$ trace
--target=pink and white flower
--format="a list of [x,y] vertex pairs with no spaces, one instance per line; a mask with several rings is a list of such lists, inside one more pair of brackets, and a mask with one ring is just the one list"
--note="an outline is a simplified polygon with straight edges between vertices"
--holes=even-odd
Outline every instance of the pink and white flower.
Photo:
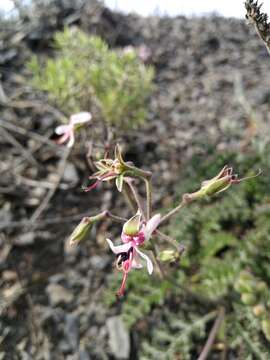
[[59,137],[56,141],[58,144],[62,144],[67,142],[67,147],[71,147],[73,146],[75,141],[74,132],[84,124],[90,121],[92,117],[90,113],[88,112],[79,112],[81,113],[74,114],[70,116],[70,119],[69,124],[56,127],[55,132]]
[[150,239],[153,233],[159,225],[161,219],[161,215],[159,214],[154,215],[150,220],[145,223],[141,221],[141,215],[138,211],[138,213],[130,219],[124,224],[121,236],[122,244],[117,246],[113,244],[113,243],[110,239],[106,239],[110,247],[113,252],[117,257],[116,263],[116,267],[123,272],[123,277],[121,286],[118,292],[118,296],[122,296],[124,293],[127,278],[128,274],[131,269],[141,269],[143,266],[141,259],[147,262],[146,263],[147,269],[149,274],[152,274],[153,270],[153,264],[150,258],[143,252],[138,248]]

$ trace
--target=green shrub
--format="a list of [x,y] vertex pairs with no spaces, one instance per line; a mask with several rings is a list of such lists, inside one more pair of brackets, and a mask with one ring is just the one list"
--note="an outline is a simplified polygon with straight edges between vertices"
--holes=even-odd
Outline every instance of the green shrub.
[[54,44],[56,52],[56,57],[47,59],[43,65],[39,63],[37,57],[33,57],[29,64],[29,68],[33,74],[32,84],[37,88],[47,92],[50,101],[58,106],[60,110],[68,115],[82,111],[89,111],[93,113],[96,120],[102,121],[106,124],[116,126],[120,128],[135,128],[144,122],[146,114],[146,102],[152,90],[153,69],[144,65],[139,59],[135,51],[116,51],[109,49],[108,45],[100,38],[96,36],[91,36],[77,29],[66,29],[62,32],[55,33]]

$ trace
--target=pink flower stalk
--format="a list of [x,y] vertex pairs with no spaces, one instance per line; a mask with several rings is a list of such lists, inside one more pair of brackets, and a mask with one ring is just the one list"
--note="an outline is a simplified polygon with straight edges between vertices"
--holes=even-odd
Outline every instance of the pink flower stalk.
[[140,269],[144,266],[141,262],[141,258],[146,261],[147,269],[149,274],[152,274],[153,270],[153,264],[150,258],[138,248],[143,245],[145,241],[148,241],[151,237],[153,233],[159,225],[161,218],[161,214],[154,215],[150,220],[145,223],[141,222],[141,215],[138,211],[138,213],[130,219],[124,224],[121,236],[122,241],[122,245],[115,246],[110,239],[106,239],[110,247],[113,252],[117,256],[116,265],[117,269],[123,271],[123,277],[121,286],[117,294],[119,296],[123,296],[125,289],[128,274],[131,269]]
[[67,147],[72,147],[74,144],[75,140],[74,133],[76,129],[80,128],[83,124],[88,122],[90,121],[92,117],[90,113],[88,112],[79,112],[81,113],[74,114],[70,116],[70,119],[69,124],[56,127],[55,132],[56,134],[60,136],[56,141],[58,144],[62,144],[67,142]]

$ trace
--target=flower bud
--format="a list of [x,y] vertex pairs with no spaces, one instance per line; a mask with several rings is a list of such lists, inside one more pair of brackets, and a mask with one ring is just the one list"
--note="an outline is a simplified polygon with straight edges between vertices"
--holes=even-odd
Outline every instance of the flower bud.
[[175,250],[167,249],[162,251],[161,251],[158,256],[158,259],[163,262],[175,262],[179,256],[179,255]]
[[90,230],[93,223],[91,217],[84,217],[79,224],[75,228],[70,236],[69,241],[70,246],[74,246],[76,245],[84,239],[88,234]]
[[242,293],[241,295],[241,299],[244,304],[249,305],[254,305],[256,302],[256,296],[254,294],[250,293]]
[[238,184],[243,181],[257,177],[262,173],[260,169],[257,174],[250,176],[242,178],[238,178],[238,175],[233,173],[233,168],[226,165],[216,176],[209,180],[203,181],[199,190],[193,193],[187,194],[184,195],[183,201],[188,202],[202,198],[206,196],[211,196],[219,193],[227,189],[234,184]]

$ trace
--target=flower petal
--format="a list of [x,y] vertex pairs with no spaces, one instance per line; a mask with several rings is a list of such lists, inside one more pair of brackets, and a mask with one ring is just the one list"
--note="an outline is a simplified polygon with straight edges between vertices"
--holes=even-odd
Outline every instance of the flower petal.
[[143,266],[140,261],[140,259],[138,254],[135,250],[134,256],[132,260],[132,268],[139,269],[141,269]]
[[68,132],[64,133],[64,134],[60,136],[61,137],[55,140],[56,143],[61,145],[62,144],[66,142],[69,138],[70,137],[70,133]]
[[69,140],[67,144],[67,147],[71,148],[74,144],[75,140],[74,136],[74,132],[72,131],[71,130]]
[[92,116],[89,112],[82,112],[75,114],[71,115],[70,119],[70,123],[73,124],[80,124],[85,123],[91,120]]
[[132,244],[131,242],[121,245],[115,246],[111,240],[107,238],[106,240],[114,254],[118,254],[121,253],[126,252],[131,248]]
[[136,252],[145,260],[146,260],[148,273],[151,275],[153,271],[153,264],[150,258],[145,254],[139,250],[138,251],[138,247],[135,247]]
[[58,135],[62,135],[70,131],[70,125],[59,125],[61,126],[57,126],[55,129],[55,133]]
[[141,215],[139,211],[136,214],[127,221],[125,223],[123,226],[123,233],[126,235],[133,236],[137,235],[140,229]]
[[161,216],[160,214],[156,214],[147,222],[145,227],[143,231],[144,231],[145,239],[146,241],[149,240],[152,234],[158,226],[160,222],[161,218]]

